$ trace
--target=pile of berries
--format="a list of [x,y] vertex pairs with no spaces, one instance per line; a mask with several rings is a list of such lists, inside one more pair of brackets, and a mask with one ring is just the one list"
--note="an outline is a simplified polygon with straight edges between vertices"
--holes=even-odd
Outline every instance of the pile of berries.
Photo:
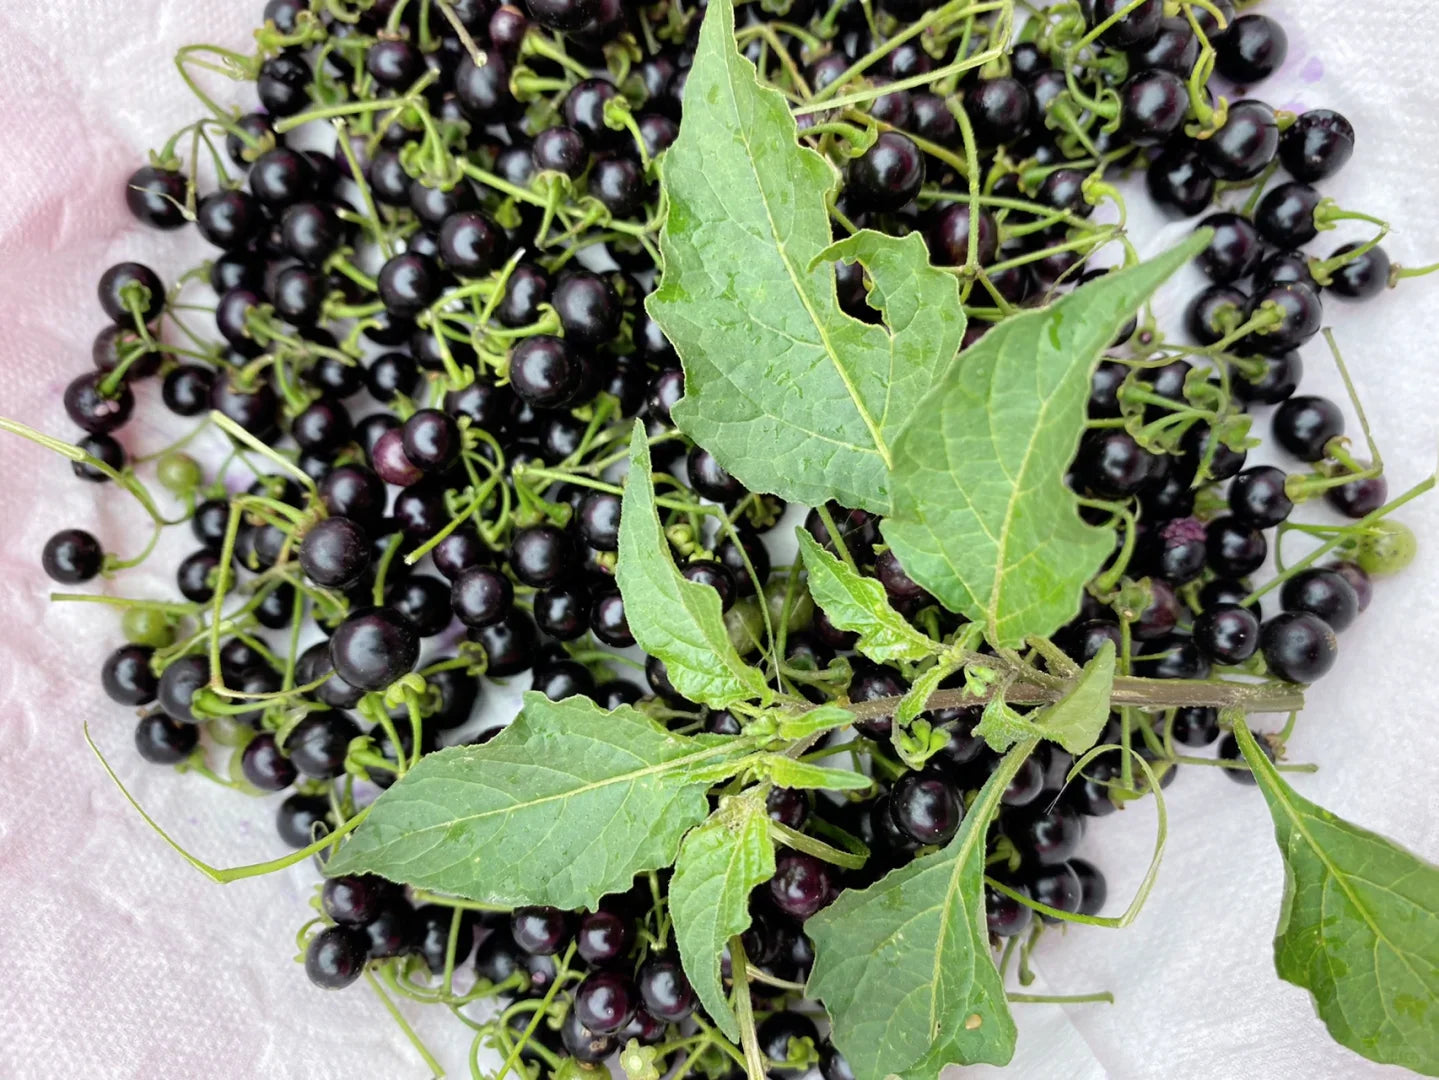
[[[134,740],[143,759],[200,771],[229,746],[231,784],[275,794],[279,836],[299,850],[337,829],[425,752],[494,735],[473,725],[490,682],[521,679],[553,699],[585,694],[606,708],[635,703],[680,731],[739,735],[738,720],[683,700],[654,656],[638,664],[615,653],[634,644],[614,576],[622,489],[613,481],[633,416],[649,423],[669,540],[685,577],[716,589],[740,644],[764,602],[788,618],[783,674],[815,701],[876,702],[906,693],[905,675],[854,654],[855,638],[793,595],[800,569],[776,566],[766,538],[788,508],[746,489],[669,421],[685,381],[676,353],[642,304],[657,271],[658,162],[676,137],[703,4],[606,0],[270,0],[253,56],[198,45],[180,55],[188,79],[201,62],[254,84],[255,112],[220,109],[179,133],[126,183],[130,213],[156,230],[196,227],[217,250],[203,266],[168,278],[134,262],[104,272],[93,367],[65,389],[65,409],[83,434],[71,459],[82,481],[123,485],[166,526],[117,437],[135,410],[134,384],[158,379],[165,408],[225,438],[229,456],[207,478],[187,436],[158,458],[158,482],[178,499],[196,547],[174,571],[180,601],[120,600],[126,641],[100,667],[106,694],[140,713]],[[1111,641],[1139,676],[1195,680],[1222,666],[1307,684],[1332,668],[1337,640],[1371,600],[1370,576],[1407,562],[1413,537],[1383,517],[1389,495],[1379,462],[1353,457],[1338,405],[1297,391],[1325,298],[1368,300],[1405,275],[1373,240],[1312,258],[1302,250],[1344,213],[1313,188],[1349,161],[1356,133],[1328,109],[1287,116],[1255,98],[1223,99],[1210,74],[1250,88],[1284,62],[1286,35],[1274,19],[1211,0],[1166,17],[1162,0],[1059,2],[1008,41],[1004,16],[952,18],[925,0],[783,0],[741,8],[740,40],[762,75],[808,111],[800,133],[845,170],[835,227],[922,233],[936,265],[960,268],[972,343],[997,321],[1100,274],[1088,257],[1127,238],[1098,208],[1123,203],[1111,179],[1142,173],[1157,204],[1214,229],[1181,345],[1140,312],[1094,375],[1088,430],[1070,476],[1093,522],[1115,528],[1116,552],[1056,645],[1081,664]],[[550,1076],[565,1058],[592,1064],[629,1045],[655,1047],[672,1064],[704,1033],[691,1064],[719,1077],[742,1061],[704,1019],[671,947],[663,871],[591,911],[481,911],[365,877],[326,880],[304,967],[318,986],[341,987],[372,971],[394,992],[455,1005],[502,999],[476,1038]],[[836,897],[949,840],[998,757],[974,734],[977,706],[931,713],[951,741],[918,772],[891,757],[888,718],[858,725],[855,760],[876,782],[863,799],[772,789],[770,815],[794,831],[861,840],[870,857],[859,871],[784,849],[774,879],[755,893],[746,955],[768,979],[751,985],[761,1047],[777,1077],[817,1064],[827,1080],[850,1075],[800,991],[814,958],[803,921]],[[1145,793],[1125,754],[1103,755],[1066,786],[1071,757],[1049,743],[1019,770],[990,841],[989,929],[998,940],[1038,932],[1026,897],[1064,912],[1097,914],[1107,900],[1104,874],[1080,853],[1088,824]],[[959,625],[907,576],[867,513],[830,505],[802,517],[812,536],[881,582],[894,608],[936,638]],[[1116,713],[1103,741],[1135,746],[1166,784],[1188,750],[1212,745],[1231,778],[1251,780],[1214,707]],[[1308,528],[1336,557],[1282,574],[1273,611],[1254,580],[1297,504],[1318,497],[1357,525]],[[44,547],[45,572],[68,586],[131,566],[82,529],[64,529]],[[836,265],[841,304],[873,322],[860,264]],[[1262,412],[1292,469],[1246,462]],[[397,688],[418,673],[419,745]],[[720,536],[705,526],[717,504],[731,526]]]

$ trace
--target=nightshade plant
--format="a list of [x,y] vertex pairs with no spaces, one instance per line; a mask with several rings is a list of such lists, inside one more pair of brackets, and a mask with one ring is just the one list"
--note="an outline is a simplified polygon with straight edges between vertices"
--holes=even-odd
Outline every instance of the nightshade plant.
[[[593,0],[480,3],[273,0],[253,58],[199,45],[181,55],[257,81],[269,114],[215,114],[191,128],[194,152],[222,131],[254,198],[217,165],[222,191],[199,200],[171,145],[130,181],[131,211],[160,228],[192,221],[226,253],[207,267],[223,349],[193,335],[154,272],[124,263],[102,280],[100,301],[115,324],[65,401],[89,437],[75,448],[7,420],[2,426],[66,454],[84,479],[117,482],[161,528],[187,520],[203,547],[177,573],[187,603],[91,597],[124,609],[127,644],[103,669],[110,697],[147,710],[135,736],[145,758],[210,775],[206,746],[232,744],[232,786],[294,792],[279,812],[292,857],[208,874],[225,882],[324,854],[326,882],[302,945],[307,973],[325,988],[367,978],[413,1038],[386,990],[451,1007],[507,1073],[571,1078],[616,1052],[626,1075],[784,1076],[817,1063],[827,1080],[934,1080],[947,1065],[1009,1062],[1017,1037],[1008,978],[1056,921],[1122,929],[1150,894],[1166,840],[1162,788],[1182,762],[1217,765],[1257,785],[1273,817],[1287,882],[1274,945],[1277,974],[1308,990],[1334,1038],[1367,1057],[1439,1076],[1439,868],[1301,798],[1276,764],[1304,697],[1368,598],[1370,577],[1407,563],[1414,537],[1388,516],[1434,480],[1389,501],[1377,446],[1355,458],[1333,402],[1296,395],[1299,347],[1319,330],[1319,288],[1359,298],[1421,272],[1390,267],[1376,239],[1321,259],[1261,260],[1260,236],[1293,249],[1349,215],[1307,188],[1348,161],[1354,133],[1337,113],[1276,116],[1263,102],[1209,102],[1210,72],[1256,82],[1283,58],[1282,29],[1220,1],[1057,4],[1016,34],[1010,0],[934,4],[766,1],[737,29],[733,0],[645,5],[639,15]],[[1086,820],[1152,794],[1158,823],[1151,867],[1122,914],[1105,917],[1103,876],[1074,854]],[[126,381],[161,369],[171,412],[210,417],[160,459],[160,479],[187,511],[167,519],[110,436],[133,408]],[[1215,213],[1182,244],[1141,261],[1105,169],[1131,165],[1146,151],[1150,194],[1175,210],[1208,206],[1216,177],[1253,194],[1242,213]],[[482,683],[532,670],[533,687],[510,725],[439,749],[434,736],[465,725]],[[1147,312],[1152,294],[1192,259],[1216,282],[1190,306],[1191,347],[1166,339]],[[226,434],[232,458],[280,468],[237,495],[181,451],[207,426]],[[131,566],[76,529],[46,545],[46,572],[68,584]],[[1275,439],[1312,472],[1245,467],[1253,403],[1276,404]],[[776,575],[762,537],[789,503],[810,507],[793,565]],[[285,147],[287,130],[333,121],[354,201],[329,160]],[[1275,526],[1318,542],[1263,586],[1250,585]],[[1323,495],[1355,524],[1304,527],[1287,521],[1297,502]],[[653,695],[608,674],[626,659],[596,646],[639,647]],[[567,266],[576,251],[603,241],[625,269],[609,275]],[[1114,242],[1124,259],[1065,290],[1091,252]],[[364,390],[388,407],[353,426],[342,402]],[[447,656],[419,658],[455,618],[468,630]],[[1284,732],[1254,735],[1250,715],[1289,713]],[[1300,182],[1262,193],[1279,162]],[[493,997],[500,1011],[480,1021],[461,1010]],[[1277,589],[1284,612],[1263,621],[1261,599]],[[1120,209],[1117,225],[1089,220],[1102,202]],[[795,1003],[822,1003],[828,1035]],[[330,639],[301,650],[307,619]],[[1217,760],[1180,752],[1221,739]],[[427,554],[444,580],[408,571]],[[473,953],[473,989],[455,982]],[[189,341],[161,342],[160,319]]]

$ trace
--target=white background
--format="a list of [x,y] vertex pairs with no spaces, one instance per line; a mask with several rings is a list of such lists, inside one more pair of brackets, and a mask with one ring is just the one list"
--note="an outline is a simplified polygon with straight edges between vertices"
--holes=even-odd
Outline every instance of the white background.
[[[294,958],[293,932],[309,915],[314,876],[309,867],[225,887],[210,884],[165,847],[123,802],[81,740],[85,721],[149,809],[202,858],[227,866],[281,854],[271,823],[278,797],[256,801],[140,763],[130,746],[132,720],[99,691],[99,663],[119,640],[118,621],[103,609],[48,605],[37,556],[56,528],[86,526],[118,550],[134,550],[143,518],[116,492],[73,482],[67,464],[27,444],[0,438],[0,1015],[0,1078],[25,1080],[290,1077],[419,1080],[422,1065],[363,985],[332,995],[311,988]],[[198,112],[169,61],[178,46],[200,39],[243,50],[260,2],[10,0],[0,13],[0,411],[69,438],[59,393],[71,376],[88,368],[90,340],[103,323],[92,292],[101,269],[125,257],[150,262],[165,275],[180,268],[173,239],[141,232],[123,212],[122,183],[146,152]],[[1369,1064],[1330,1043],[1304,992],[1276,981],[1268,952],[1283,878],[1260,795],[1209,769],[1188,768],[1169,790],[1170,842],[1158,886],[1139,920],[1123,933],[1078,927],[1045,940],[1036,960],[1052,992],[1114,991],[1115,1006],[1017,1007],[1022,1043],[1009,1077],[1203,1080],[1244,1075],[1252,1080],[1391,1077],[1402,1072]],[[1434,732],[1439,554],[1432,539],[1404,577],[1380,585],[1372,608],[1344,639],[1338,668],[1315,692],[1290,746],[1291,760],[1321,762],[1320,773],[1294,779],[1299,791],[1346,817],[1396,837],[1432,859],[1439,855],[1439,741]],[[1415,264],[1439,258],[1439,130],[1433,106],[1439,13],[1423,0],[1309,0],[1267,6],[1290,30],[1290,62],[1261,93],[1282,108],[1337,107],[1355,123],[1360,149],[1350,168],[1324,188],[1344,205],[1394,221],[1391,255]],[[1328,318],[1339,334],[1399,492],[1433,468],[1439,424],[1434,282],[1418,281],[1361,309],[1332,303]],[[1110,877],[1112,910],[1120,908],[1146,867],[1154,817],[1148,805],[1096,822],[1084,851]],[[446,1013],[417,1013],[416,1026],[459,1076],[468,1041]],[[1142,251],[1157,251],[1186,227],[1158,228],[1138,197],[1131,209]],[[169,574],[141,572],[104,588],[131,595],[168,596]],[[1309,347],[1307,390],[1341,394],[1321,348]],[[1403,513],[1422,538],[1439,536],[1439,500],[1427,500]],[[162,440],[141,420],[123,433],[133,452],[156,448]]]

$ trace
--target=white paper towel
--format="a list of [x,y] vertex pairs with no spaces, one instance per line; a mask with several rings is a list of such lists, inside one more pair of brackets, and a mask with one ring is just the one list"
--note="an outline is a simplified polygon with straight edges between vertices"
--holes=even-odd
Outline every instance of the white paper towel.
[[[253,800],[140,763],[130,746],[132,719],[99,691],[99,663],[119,640],[118,619],[99,608],[49,605],[37,558],[47,536],[64,525],[90,528],[110,547],[129,552],[143,542],[144,516],[116,490],[77,484],[59,458],[9,437],[0,440],[0,958],[0,1078],[15,1080],[167,1080],[264,1078],[411,1080],[426,1070],[363,984],[331,995],[312,988],[295,962],[294,932],[309,915],[315,875],[308,867],[220,888],[190,869],[126,807],[82,742],[85,721],[141,800],[187,847],[220,866],[280,855],[272,824],[277,798]],[[200,39],[243,50],[261,4],[154,0],[11,0],[0,9],[4,166],[0,171],[0,412],[69,437],[59,392],[89,362],[90,341],[102,324],[93,285],[103,267],[128,257],[176,270],[176,239],[138,229],[122,209],[123,182],[147,151],[198,112],[170,62],[177,47]],[[1137,922],[1122,933],[1082,927],[1049,936],[1036,958],[1050,992],[1114,991],[1115,1006],[1016,1006],[1022,1040],[1009,1079],[1309,1080],[1400,1076],[1333,1045],[1301,990],[1277,982],[1269,951],[1283,875],[1260,795],[1212,770],[1188,768],[1169,790],[1170,842],[1157,888]],[[1439,501],[1428,500],[1402,515],[1429,543],[1404,578],[1380,584],[1373,606],[1343,641],[1339,667],[1316,691],[1291,743],[1291,758],[1322,763],[1321,773],[1293,778],[1302,793],[1433,858],[1439,855],[1439,739],[1433,734]],[[1439,12],[1422,0],[1359,5],[1343,0],[1268,5],[1290,31],[1290,61],[1260,94],[1284,108],[1331,106],[1347,114],[1358,131],[1358,155],[1325,193],[1398,226],[1388,251],[1411,264],[1439,259],[1439,123],[1432,109]],[[1367,306],[1330,305],[1329,320],[1339,333],[1398,491],[1434,468],[1439,409],[1432,316],[1436,285],[1419,280]],[[1114,911],[1121,907],[1145,870],[1154,831],[1149,804],[1094,822],[1084,852],[1108,875]],[[466,1034],[444,1011],[408,1009],[417,1029],[455,1075],[465,1075]],[[1160,226],[1139,197],[1130,206],[1136,234],[1147,252],[1169,243],[1186,227]],[[168,575],[149,568],[104,588],[125,595],[169,596]],[[133,454],[163,445],[163,433],[142,419],[163,411],[152,401],[122,435]],[[1309,347],[1307,388],[1342,399],[1342,388],[1317,347]]]

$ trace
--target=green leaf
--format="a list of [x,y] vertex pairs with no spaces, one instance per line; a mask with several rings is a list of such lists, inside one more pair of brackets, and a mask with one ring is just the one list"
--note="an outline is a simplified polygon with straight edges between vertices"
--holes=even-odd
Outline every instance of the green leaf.
[[777,734],[781,739],[796,740],[844,726],[853,721],[853,712],[836,703],[828,702],[806,710],[800,713],[780,716],[777,725]]
[[818,544],[806,530],[796,527],[799,549],[807,572],[809,593],[836,627],[860,634],[856,648],[867,657],[880,663],[898,660],[917,661],[936,653],[941,647],[907,622],[890,604],[882,584],[878,580],[861,576]]
[[801,761],[777,753],[766,755],[755,764],[759,773],[779,786],[788,788],[826,790],[863,790],[872,786],[873,781],[865,774],[851,770],[827,768]]
[[369,816],[327,864],[327,874],[375,873],[391,880],[491,904],[555,906],[566,910],[594,906],[604,894],[627,889],[636,873],[670,865],[686,830],[704,819],[708,811],[707,788],[714,767],[744,755],[747,741],[715,736],[679,737],[627,705],[606,713],[582,696],[555,702],[530,691],[515,721],[487,744],[449,748],[426,756],[377,799]]
[[630,448],[630,469],[623,495],[616,578],[624,599],[626,618],[640,648],[664,661],[671,682],[684,698],[724,710],[738,703],[757,700],[767,705],[774,697],[761,671],[745,663],[734,647],[722,613],[719,595],[713,588],[686,580],[675,567],[656,509],[649,448],[643,422],[636,420]]
[[684,838],[670,885],[669,903],[682,965],[702,1006],[731,1042],[739,1042],[739,1024],[724,992],[720,968],[721,953],[731,937],[744,932],[750,925],[749,897],[752,889],[774,876],[775,864],[768,812],[763,798],[752,792],[723,799],[715,815]]
[[1007,756],[985,784],[953,840],[944,849],[921,858],[861,891],[845,891],[831,906],[807,920],[805,928],[815,946],[816,958],[806,996],[822,999],[833,1023],[832,1037],[859,1080],[881,1080],[895,1073],[912,1080],[936,1080],[945,1064],[1008,1063],[1014,1052],[1016,1030],[990,948],[985,912],[983,874],[987,831],[1005,789],[1034,744],[1030,741]]
[[1110,714],[1110,699],[1115,673],[1115,649],[1112,642],[1107,642],[1084,668],[1074,687],[1058,702],[1044,710],[1037,722],[1043,737],[1059,743],[1070,754],[1078,756],[1094,745],[1104,729]]
[[998,694],[986,701],[980,722],[974,727],[973,734],[983,738],[990,748],[999,753],[1003,753],[1016,743],[1029,739],[1043,738],[1044,733],[1028,715],[1019,714]]
[[928,701],[943,681],[963,666],[963,660],[954,654],[943,658],[920,674],[905,693],[895,711],[891,735],[894,748],[906,765],[915,770],[922,768],[929,757],[946,746],[950,738],[947,733],[934,731],[928,721],[920,718]]
[[1007,318],[944,370],[931,392],[918,404],[895,445],[891,516],[883,523],[883,534],[909,575],[951,609],[980,624],[992,645],[1017,646],[1029,635],[1047,636],[1077,613],[1083,585],[1112,550],[1113,532],[1084,523],[1078,516],[1076,497],[1064,481],[1086,423],[1086,403],[1094,366],[1119,329],[1164,280],[1204,247],[1208,233],[1202,229],[1190,240],[1146,264],[1105,275],[1046,308]]
[[1347,822],[1298,795],[1282,778],[1241,719],[1233,725],[1239,744],[1270,809],[1285,866],[1285,887],[1274,944],[1276,971],[1282,979],[1309,990],[1318,1013],[1335,1040],[1373,1061],[1400,1065],[1429,1076],[1439,1076],[1439,869],[1383,837]]
[[[665,153],[660,172],[669,210],[660,239],[664,273],[646,305],[682,358],[687,394],[672,409],[675,423],[751,490],[815,506],[833,497],[844,505],[886,512],[893,441],[920,399],[957,353],[965,326],[955,276],[930,266],[924,241],[915,233],[900,239],[865,231],[833,247],[827,199],[838,186],[839,174],[821,155],[797,143],[797,126],[782,95],[759,85],[754,67],[736,49],[732,0],[710,3],[685,91],[687,107],[678,140]],[[874,283],[870,302],[883,309],[888,325],[869,325],[845,315],[838,304],[832,259],[860,260]]]

